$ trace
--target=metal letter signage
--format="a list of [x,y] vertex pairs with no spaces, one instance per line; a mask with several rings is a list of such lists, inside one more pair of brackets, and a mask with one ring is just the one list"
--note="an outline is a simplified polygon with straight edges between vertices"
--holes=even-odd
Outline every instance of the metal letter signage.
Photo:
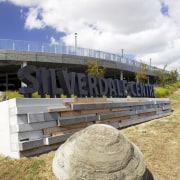
[[127,82],[126,80],[122,80],[109,78],[107,79],[103,77],[98,77],[81,73],[70,72],[62,71],[58,71],[55,69],[46,69],[45,67],[35,68],[37,67],[32,65],[28,65],[18,70],[17,76],[19,80],[26,84],[26,87],[19,88],[19,93],[24,95],[24,97],[31,98],[33,93],[36,92],[44,99],[48,94],[51,98],[59,97],[63,94],[69,97],[73,94],[79,97],[103,97],[101,96],[114,97],[125,98],[129,95],[133,97],[147,97],[154,98],[155,96],[154,90],[154,86],[150,84],[146,84],[134,82]]

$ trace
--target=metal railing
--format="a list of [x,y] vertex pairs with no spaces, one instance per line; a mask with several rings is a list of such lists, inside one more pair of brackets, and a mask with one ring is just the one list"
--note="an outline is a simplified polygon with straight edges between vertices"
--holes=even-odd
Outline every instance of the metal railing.
[[[123,57],[119,55],[101,51],[97,50],[89,49],[78,47],[77,46],[75,50],[75,47],[71,46],[67,46],[60,44],[56,44],[44,43],[28,41],[17,40],[5,39],[0,39],[0,49],[9,50],[15,50],[28,51],[39,52],[54,53],[71,55],[84,56],[89,57],[96,58],[113,61],[120,62],[129,65],[129,66],[140,67],[141,63],[135,60],[132,60],[125,57]],[[152,70],[152,66],[147,65],[148,70]]]

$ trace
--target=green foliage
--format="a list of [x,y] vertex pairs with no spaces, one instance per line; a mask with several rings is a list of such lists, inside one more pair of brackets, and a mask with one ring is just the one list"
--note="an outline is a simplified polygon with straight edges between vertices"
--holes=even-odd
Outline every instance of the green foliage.
[[173,70],[169,72],[169,71],[166,70],[167,65],[164,65],[163,69],[160,69],[154,68],[154,73],[155,73],[157,78],[157,82],[155,83],[159,84],[164,87],[166,84],[171,83],[176,83],[178,78],[178,74],[177,70]]
[[[9,90],[5,92],[5,94],[8,99],[17,98],[23,98],[24,97],[21,93],[20,95],[18,91],[11,91]],[[36,92],[32,94],[32,98],[41,98],[41,96],[37,93],[39,92]],[[67,96],[63,94],[61,94],[61,98],[67,98]],[[47,94],[45,98],[50,98],[49,94],[48,96]]]
[[164,87],[167,82],[168,78],[168,72],[166,70],[167,65],[164,65],[163,69],[156,69],[158,68],[154,69],[154,73],[155,73],[157,78],[157,82],[155,83],[157,83]]
[[11,91],[9,90],[5,92],[6,96],[8,99],[17,98],[23,98],[23,95],[19,94],[19,92],[17,91]]
[[67,95],[63,94],[61,94],[61,98],[67,98]]
[[105,99],[108,97],[104,95],[101,97]]
[[78,97],[74,94],[71,94],[71,98],[76,98]]
[[40,98],[40,94],[39,96],[38,92],[36,92],[32,94],[32,98]]
[[97,60],[95,61],[89,61],[85,64],[87,64],[87,68],[86,73],[90,75],[97,76],[104,76],[106,71],[106,68],[100,67],[99,65],[99,61]]
[[177,81],[176,83],[178,88],[180,88],[180,81]]
[[171,82],[172,83],[178,82],[177,81],[178,77],[178,73],[177,70],[172,70],[169,75],[169,79]]
[[167,89],[162,87],[155,87],[155,92],[156,98],[167,97],[170,93],[171,92]]
[[147,71],[147,64],[146,64],[142,62],[140,63],[140,67],[135,73],[135,78],[137,82],[144,83],[146,82],[148,78]]
[[173,93],[175,91],[179,88],[180,88],[180,81],[178,81],[178,82],[166,85],[162,86],[164,87],[160,86],[156,86],[155,89],[155,94],[157,98],[166,97]]
[[[18,91],[11,91],[9,90],[5,92],[6,96],[8,99],[17,98],[23,98],[24,97],[21,93],[20,95]],[[32,98],[40,98],[40,95],[38,95],[38,92],[36,92],[32,94]],[[48,97],[48,96],[47,95],[47,97]]]

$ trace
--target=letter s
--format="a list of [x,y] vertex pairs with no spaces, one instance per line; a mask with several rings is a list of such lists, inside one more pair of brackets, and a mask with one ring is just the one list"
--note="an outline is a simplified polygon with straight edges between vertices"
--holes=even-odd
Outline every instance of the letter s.
[[36,72],[36,67],[32,65],[28,65],[18,70],[17,75],[20,81],[25,82],[23,83],[27,84],[27,87],[23,87],[19,88],[19,93],[24,94],[24,97],[31,97],[32,93],[36,92],[37,90],[38,92],[38,84],[39,86],[37,79],[33,76],[31,75]]

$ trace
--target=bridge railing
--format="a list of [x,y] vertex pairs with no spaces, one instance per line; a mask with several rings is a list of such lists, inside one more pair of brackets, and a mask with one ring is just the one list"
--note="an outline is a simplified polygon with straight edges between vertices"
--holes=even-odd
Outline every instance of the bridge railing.
[[[60,44],[56,44],[44,43],[28,41],[17,40],[5,39],[0,39],[0,49],[11,50],[17,50],[39,52],[55,53],[62,54],[73,55],[90,57],[119,62],[126,64],[130,66],[139,67],[141,63],[137,61],[129,59],[130,58],[123,57],[117,54],[110,53],[97,50],[89,49],[78,47],[76,48],[72,46],[67,46]],[[147,66],[148,70],[152,70],[152,67],[148,65]]]

